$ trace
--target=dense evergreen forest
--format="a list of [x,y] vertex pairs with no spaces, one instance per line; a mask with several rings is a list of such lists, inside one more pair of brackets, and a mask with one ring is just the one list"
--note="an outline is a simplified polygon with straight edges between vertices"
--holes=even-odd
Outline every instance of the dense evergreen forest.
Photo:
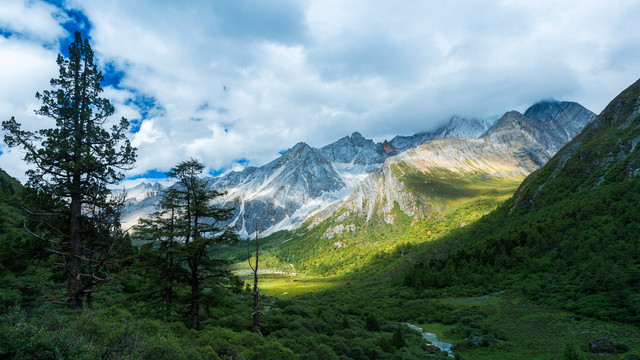
[[[134,164],[135,152],[126,139],[128,121],[108,123],[114,107],[100,97],[102,76],[94,64],[90,45],[77,34],[68,59],[59,56],[60,78],[52,80],[53,89],[37,95],[44,104],[39,113],[57,119],[58,128],[26,133],[15,119],[3,122],[6,144],[23,148],[34,168],[25,187],[0,170],[0,359],[433,359],[640,358],[640,193],[638,140],[640,136],[640,82],[635,83],[608,106],[599,118],[541,169],[526,179],[511,198],[511,182],[494,197],[485,195],[416,224],[398,214],[399,225],[393,229],[372,223],[340,257],[318,244],[325,224],[309,233],[281,232],[261,241],[261,266],[286,268],[291,263],[328,287],[293,297],[281,291],[261,296],[260,327],[253,326],[254,290],[230,270],[244,262],[257,243],[242,240],[224,225],[230,211],[210,205],[218,193],[210,189],[202,175],[203,164],[191,159],[179,163],[166,174],[178,184],[165,194],[156,213],[141,222],[132,234],[123,233],[118,221],[123,199],[110,193],[107,186],[122,179],[121,171]],[[414,324],[452,346],[444,351],[413,328]],[[306,282],[286,279],[292,290]],[[261,284],[272,280],[268,275],[260,275]]]

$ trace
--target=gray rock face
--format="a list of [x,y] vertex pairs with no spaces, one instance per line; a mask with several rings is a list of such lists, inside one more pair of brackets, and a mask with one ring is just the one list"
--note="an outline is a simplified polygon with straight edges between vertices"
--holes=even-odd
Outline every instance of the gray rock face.
[[564,144],[559,137],[549,131],[545,124],[537,120],[524,117],[523,115],[516,111],[510,111],[500,118],[493,128],[482,137],[488,141],[505,144],[514,149],[518,149],[524,155],[528,156],[536,163],[537,167],[544,165],[559,149]]
[[[126,230],[137,224],[138,218],[146,218],[154,211],[160,195],[166,189],[161,183],[141,183],[134,187],[126,190],[127,194],[127,199],[121,215],[122,219],[121,225],[124,230]],[[115,191],[116,194],[121,191]]]
[[365,139],[359,132],[355,132],[350,136],[346,136],[331,144],[322,147],[319,151],[327,160],[333,163],[352,163],[358,165],[377,165],[378,168],[386,159],[387,155],[381,144],[374,143],[371,139]]
[[233,172],[222,177],[212,179],[212,186],[216,189],[227,192],[220,200],[221,206],[234,208],[234,219],[232,224],[242,233],[251,234],[257,231],[261,232],[289,218],[294,217],[295,212],[310,201],[341,190],[347,186],[329,161],[317,150],[304,143],[299,143],[292,148],[288,150],[279,158],[261,167],[245,169],[241,172]]
[[389,143],[397,153],[402,152],[433,140],[448,138],[475,138],[479,137],[487,131],[494,123],[495,119],[482,120],[473,118],[468,119],[455,116],[450,119],[448,123],[434,131],[420,133],[410,136],[395,136]]
[[591,123],[596,118],[596,114],[590,111],[579,104],[574,102],[564,102],[549,100],[551,101],[543,101],[536,104],[527,109],[524,114],[525,117],[537,120],[545,124],[549,132],[555,136],[557,142],[565,144],[579,134],[587,124]]

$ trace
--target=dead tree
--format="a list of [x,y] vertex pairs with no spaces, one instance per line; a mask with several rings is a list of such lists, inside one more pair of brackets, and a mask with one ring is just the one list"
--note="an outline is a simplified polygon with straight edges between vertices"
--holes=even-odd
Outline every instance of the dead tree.
[[253,290],[253,301],[252,324],[252,331],[261,334],[259,327],[260,327],[260,289],[258,286],[258,279],[259,257],[259,244],[258,231],[256,226],[256,235],[255,242],[256,240],[255,255],[255,267],[251,261],[251,256],[249,253],[248,259],[249,265],[253,272],[254,281]]

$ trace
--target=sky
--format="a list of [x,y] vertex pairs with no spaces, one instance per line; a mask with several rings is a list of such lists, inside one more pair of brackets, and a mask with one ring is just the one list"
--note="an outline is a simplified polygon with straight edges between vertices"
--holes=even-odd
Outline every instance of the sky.
[[[454,115],[479,118],[498,116],[509,110],[522,111],[539,100],[551,98],[578,102],[598,114],[612,98],[640,77],[640,1],[628,0],[485,0],[188,0],[184,1],[162,0],[0,0],[0,121],[14,116],[28,131],[53,126],[52,120],[33,114],[40,105],[34,94],[50,87],[49,80],[57,75],[56,55],[65,52],[76,30],[89,39],[105,78],[103,95],[116,107],[115,121],[124,116],[131,122],[129,138],[138,149],[137,167],[125,173],[129,184],[159,178],[179,162],[193,157],[203,162],[211,175],[265,164],[301,140],[317,148],[357,131],[377,141],[434,129]],[[0,167],[23,182],[28,165],[21,160],[23,153],[0,142]]]

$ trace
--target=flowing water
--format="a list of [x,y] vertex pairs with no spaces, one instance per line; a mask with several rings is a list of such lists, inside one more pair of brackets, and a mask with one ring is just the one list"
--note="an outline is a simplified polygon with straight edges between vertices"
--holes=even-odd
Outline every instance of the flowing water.
[[413,324],[405,323],[408,327],[415,331],[419,331],[423,337],[425,339],[429,342],[443,351],[447,351],[450,357],[453,357],[451,350],[452,344],[437,340],[436,334],[424,331],[423,329]]

